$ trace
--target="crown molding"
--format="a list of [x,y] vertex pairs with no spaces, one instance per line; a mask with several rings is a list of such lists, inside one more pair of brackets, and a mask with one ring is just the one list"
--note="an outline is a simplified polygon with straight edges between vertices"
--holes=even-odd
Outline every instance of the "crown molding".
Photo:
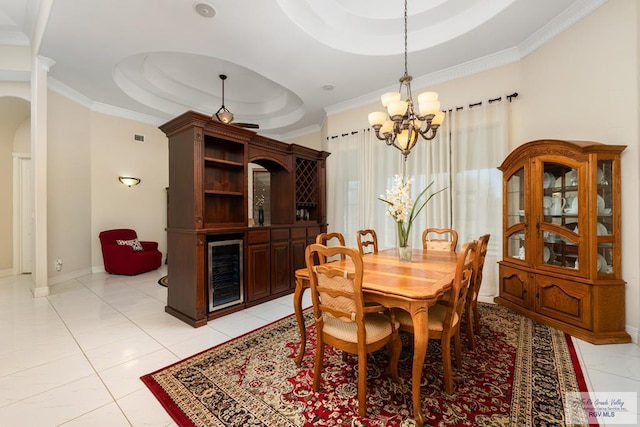
[[521,59],[527,56],[572,26],[581,20],[606,3],[609,0],[585,0],[572,3],[565,11],[546,24],[526,39],[518,46]]
[[49,88],[59,94],[89,109],[90,109],[93,102],[90,98],[73,89],[57,80],[53,78],[49,77],[47,83]]
[[55,79],[49,77],[48,84],[49,88],[59,94],[93,111],[102,113],[118,117],[158,126],[163,123],[165,119],[133,111],[103,103],[96,102],[77,91],[69,87]]
[[318,125],[312,125],[280,135],[275,139],[285,140],[289,140],[300,137],[319,132],[321,131],[321,127]]
[[143,123],[159,126],[166,121],[166,118],[162,119],[158,117],[136,112],[122,108],[103,103],[93,102],[91,108],[92,111],[106,114]]
[[[512,63],[518,62],[578,22],[604,4],[609,0],[585,0],[574,3],[563,12],[517,46],[496,53],[413,79],[412,84],[414,88],[426,87],[453,80]],[[397,84],[384,88],[325,108],[325,113],[329,115],[341,113],[349,110],[378,102],[381,94],[390,91],[397,91]]]
[[[422,88],[457,79],[501,66],[516,62],[521,59],[518,48],[514,47],[477,59],[412,79],[412,88]],[[330,115],[340,113],[362,106],[379,102],[380,94],[391,91],[397,91],[397,84],[394,85],[325,108],[326,115]]]

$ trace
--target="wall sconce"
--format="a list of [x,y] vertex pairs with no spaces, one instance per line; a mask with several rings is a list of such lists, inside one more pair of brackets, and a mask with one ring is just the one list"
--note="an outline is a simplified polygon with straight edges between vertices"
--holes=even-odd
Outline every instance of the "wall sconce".
[[137,185],[141,182],[141,178],[129,177],[119,176],[119,181],[123,184],[128,186],[129,187]]

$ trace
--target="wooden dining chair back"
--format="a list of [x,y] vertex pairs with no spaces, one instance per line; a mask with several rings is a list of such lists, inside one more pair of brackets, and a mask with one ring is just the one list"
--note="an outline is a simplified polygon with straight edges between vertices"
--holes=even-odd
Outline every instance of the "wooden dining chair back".
[[363,230],[358,230],[356,234],[358,246],[361,255],[365,255],[367,253],[378,253],[378,246],[377,235],[374,229],[365,229]]
[[[437,228],[428,228],[423,231],[422,236],[423,249],[427,250],[446,251],[456,252],[458,239],[458,235],[455,230],[448,228],[443,229]],[[440,236],[437,238],[430,238],[429,234],[436,234]]]
[[480,318],[477,306],[477,302],[480,288],[482,283],[483,275],[483,270],[489,242],[490,234],[484,234],[476,240],[477,247],[475,259],[474,272],[472,279],[470,283],[465,305],[465,311],[467,327],[467,334],[471,349],[475,349],[475,335],[480,333]]
[[[387,346],[390,354],[390,371],[394,380],[398,381],[397,365],[401,348],[396,322],[381,312],[385,307],[378,305],[365,305],[362,289],[363,265],[362,257],[357,249],[343,246],[328,247],[315,243],[306,248],[305,258],[310,277],[315,324],[317,335],[317,344],[313,383],[314,390],[319,391],[322,372],[325,344],[345,352],[358,355],[358,411],[360,416],[365,416],[366,408],[367,354]],[[342,267],[330,263],[316,264],[313,260],[336,256],[343,256],[352,262],[355,270],[351,272]]]
[[[316,236],[316,244],[327,246],[345,246],[345,239],[342,233],[336,232],[332,232],[330,233],[321,233]],[[327,258],[320,258],[319,260],[322,265],[327,262]],[[339,260],[345,260],[346,258],[343,254],[339,254]]]
[[[454,338],[454,344],[456,364],[458,368],[462,367],[462,357],[460,335],[460,320],[462,316],[469,284],[473,277],[477,244],[473,241],[464,244],[457,257],[455,273],[446,303],[436,304],[429,308],[428,319],[429,339],[439,339],[441,343],[445,390],[449,394],[453,394],[453,387],[450,339]],[[400,330],[414,334],[413,324],[409,313],[403,310],[397,309],[394,312],[396,319],[400,324]]]

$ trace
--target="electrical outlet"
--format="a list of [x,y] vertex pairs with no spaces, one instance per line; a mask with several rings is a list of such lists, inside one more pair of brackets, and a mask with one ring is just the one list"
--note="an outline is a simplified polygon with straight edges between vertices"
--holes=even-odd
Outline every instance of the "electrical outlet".
[[62,259],[58,258],[55,265],[56,271],[61,271],[63,262],[62,263]]

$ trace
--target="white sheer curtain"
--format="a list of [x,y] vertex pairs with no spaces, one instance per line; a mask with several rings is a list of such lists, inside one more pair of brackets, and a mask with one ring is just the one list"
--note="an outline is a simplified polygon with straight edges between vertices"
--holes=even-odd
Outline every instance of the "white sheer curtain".
[[483,272],[483,282],[480,294],[484,296],[496,295],[498,290],[498,267],[497,262],[502,252],[502,174],[497,168],[508,153],[508,102],[485,102],[480,106],[453,112],[448,117],[451,123],[452,185],[454,189],[452,202],[453,226],[459,234],[459,245],[487,233],[491,234],[488,251]]
[[[486,233],[492,234],[485,266],[482,295],[497,295],[497,260],[501,251],[502,175],[496,168],[507,154],[508,118],[508,104],[504,102],[485,103],[481,106],[449,113],[436,138],[431,141],[420,140],[407,159],[406,175],[413,178],[412,195],[414,199],[420,191],[433,182],[428,193],[446,189],[434,197],[416,219],[411,232],[411,246],[421,247],[421,233],[426,227],[453,228],[459,232],[459,246]],[[327,160],[327,200],[328,230],[344,233],[347,245],[356,246],[356,230],[367,228],[376,229],[380,249],[396,247],[396,222],[385,214],[386,205],[378,199],[392,185],[394,174],[401,173],[403,160],[400,152],[377,139],[373,131],[361,130],[349,134],[329,139],[328,150],[331,154]]]
[[[378,199],[393,183],[393,175],[401,173],[403,159],[400,151],[377,139],[373,131],[363,130],[354,133],[330,139],[328,143],[328,149],[331,154],[327,160],[328,192],[328,230],[342,232],[345,236],[346,243],[355,245],[355,235],[357,230],[367,228],[376,229],[380,248],[396,247],[396,224],[393,219],[385,215],[386,205]],[[421,247],[420,237],[422,230],[428,226],[447,227],[451,226],[450,196],[451,186],[449,172],[450,164],[449,147],[445,138],[439,136],[432,141],[422,141],[414,149],[408,158],[406,170],[407,176],[413,177],[412,194],[414,198],[431,182],[433,182],[428,194],[441,189],[447,189],[434,197],[414,222],[411,241],[412,246]]]

